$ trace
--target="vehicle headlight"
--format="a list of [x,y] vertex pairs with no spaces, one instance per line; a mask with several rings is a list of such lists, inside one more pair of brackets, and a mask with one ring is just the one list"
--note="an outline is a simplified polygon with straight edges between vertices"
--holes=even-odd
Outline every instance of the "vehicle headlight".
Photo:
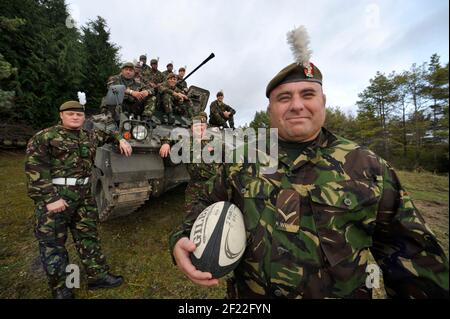
[[131,129],[131,123],[129,122],[125,122],[123,125],[123,129],[127,131],[130,131]]
[[142,125],[138,125],[134,127],[133,126],[132,133],[133,137],[137,140],[143,140],[147,137],[148,131],[146,127]]

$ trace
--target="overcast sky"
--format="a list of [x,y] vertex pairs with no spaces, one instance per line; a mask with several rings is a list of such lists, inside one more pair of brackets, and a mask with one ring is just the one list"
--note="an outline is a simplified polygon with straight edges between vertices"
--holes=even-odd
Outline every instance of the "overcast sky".
[[408,69],[412,63],[426,62],[434,52],[440,54],[442,64],[447,63],[449,58],[449,2],[445,0],[319,0],[311,1],[295,0],[273,1],[239,0],[216,1],[197,0],[148,1],[125,0],[102,1],[82,0],[68,0],[70,12],[80,26],[100,15],[105,18],[111,31],[112,41],[119,45],[122,61],[138,59],[140,54],[147,54],[148,59],[160,57],[159,70],[164,71],[168,62],[173,61],[175,69],[187,65],[187,74],[213,52],[217,55],[188,79],[188,85],[195,85],[210,90],[210,102],[214,101],[216,92],[222,89],[225,95],[225,102],[237,110],[235,121],[237,125],[249,123],[257,110],[265,109],[268,102],[265,96],[265,87],[272,77],[282,68],[294,61],[286,39],[286,32],[301,25],[305,25],[311,38],[312,62],[320,68],[324,77],[323,84],[328,106],[338,106],[346,112],[356,113],[357,96],[368,84],[377,71],[387,73]]

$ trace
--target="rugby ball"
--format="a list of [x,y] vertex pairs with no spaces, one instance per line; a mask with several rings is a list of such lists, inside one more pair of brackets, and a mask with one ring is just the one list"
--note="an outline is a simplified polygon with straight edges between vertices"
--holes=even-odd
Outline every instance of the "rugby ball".
[[229,202],[221,201],[208,206],[197,218],[193,225],[190,235],[190,240],[194,242],[196,246],[196,250],[191,255],[191,261],[196,268],[204,272],[210,272],[214,278],[219,278],[224,276],[235,269],[243,255],[246,247],[246,234],[243,216],[239,208],[235,205]]

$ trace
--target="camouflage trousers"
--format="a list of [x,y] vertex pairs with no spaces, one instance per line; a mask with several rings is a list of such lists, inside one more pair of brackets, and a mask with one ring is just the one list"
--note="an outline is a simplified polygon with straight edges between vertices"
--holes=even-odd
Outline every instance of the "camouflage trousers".
[[142,115],[150,117],[154,114],[156,106],[156,97],[154,96],[149,96],[143,99],[144,100],[139,101],[135,99],[124,100],[122,107],[123,112],[132,113],[136,115]]
[[186,101],[180,102],[180,100],[174,97],[169,94],[164,94],[161,101],[163,110],[167,114],[173,114],[175,113],[183,116],[187,116],[188,118],[192,118],[193,114],[193,105],[191,101],[190,100]]
[[64,198],[69,205],[63,212],[55,213],[49,213],[44,204],[36,206],[36,214],[35,235],[38,241],[41,261],[48,278],[49,286],[53,289],[59,288],[65,286],[66,272],[66,267],[69,263],[69,257],[65,245],[67,238],[67,230],[70,229],[77,251],[89,279],[101,278],[108,272],[109,268],[106,262],[106,259],[101,250],[100,241],[98,237],[97,226],[97,210],[93,196],[81,197],[77,200],[68,199],[64,195]]
[[[219,123],[216,121],[214,121],[210,120],[209,125],[210,123],[210,127],[219,127],[221,126],[225,128],[234,128],[234,117],[231,113],[228,119],[221,119],[223,120]],[[229,124],[229,126],[227,125]],[[228,124],[227,123],[228,121]]]

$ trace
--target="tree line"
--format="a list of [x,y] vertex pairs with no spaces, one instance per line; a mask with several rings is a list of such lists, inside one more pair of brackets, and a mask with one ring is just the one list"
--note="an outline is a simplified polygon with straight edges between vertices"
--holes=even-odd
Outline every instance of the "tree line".
[[[413,64],[409,69],[400,72],[394,71],[388,74],[377,72],[368,85],[358,96],[356,115],[344,113],[338,106],[327,107],[326,127],[335,133],[369,148],[387,160],[398,169],[423,170],[448,173],[449,155],[449,64],[442,65],[438,54],[433,54],[428,62],[420,64]],[[266,111],[258,111],[249,126],[255,128],[269,125],[269,120]]]
[[[107,22],[100,16],[80,28],[74,27],[69,15],[65,0],[2,0],[0,4],[0,115],[1,123],[23,123],[38,129],[54,124],[58,117],[58,105],[70,99],[77,99],[77,91],[85,92],[88,99],[87,107],[89,112],[97,109],[106,90],[106,81],[109,76],[119,72],[120,47],[111,41]],[[448,172],[449,152],[448,142],[449,136],[448,118],[449,98],[449,64],[442,65],[438,54],[433,54],[428,62],[413,64],[409,69],[400,72],[394,71],[388,74],[377,72],[368,85],[358,96],[356,115],[344,113],[338,106],[327,107],[326,127],[338,134],[370,148],[397,167],[407,169],[422,169],[440,172]],[[264,110],[256,113],[250,127],[268,126],[268,116]]]
[[58,106],[69,99],[76,100],[78,91],[85,91],[88,101],[87,108],[98,108],[106,90],[106,81],[108,76],[119,73],[119,46],[111,42],[109,29],[106,22],[102,17],[98,17],[80,28],[74,26],[64,0],[2,0],[0,4],[0,116],[3,123],[25,123],[39,129],[54,124],[58,116]]

